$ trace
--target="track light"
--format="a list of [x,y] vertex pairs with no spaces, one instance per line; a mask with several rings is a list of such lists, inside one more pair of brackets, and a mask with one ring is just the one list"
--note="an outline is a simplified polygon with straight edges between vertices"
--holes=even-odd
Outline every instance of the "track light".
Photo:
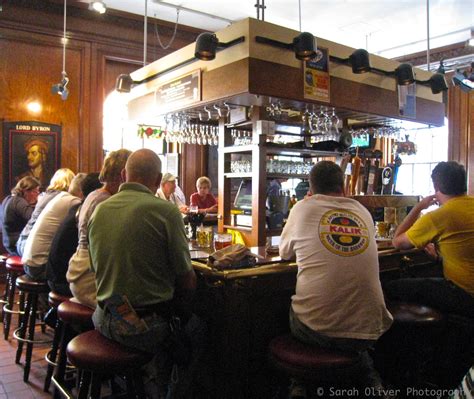
[[295,53],[296,58],[300,60],[309,60],[315,57],[317,48],[316,41],[314,37],[311,33],[305,32],[301,32],[293,41],[293,49]]
[[434,73],[436,74],[432,75],[430,79],[426,81],[415,81],[418,83],[426,83],[430,85],[431,90],[433,94],[437,94],[442,92],[443,91],[448,90],[448,85],[447,83],[444,75],[440,73]]
[[51,93],[60,95],[62,100],[67,100],[69,93],[67,86],[69,82],[69,79],[66,72],[66,44],[67,40],[66,35],[66,22],[67,0],[64,0],[63,36],[62,39],[63,48],[62,70],[61,74],[62,76],[61,83],[53,84],[51,88]]
[[368,72],[371,70],[369,53],[364,49],[358,49],[353,52],[349,58],[349,62],[352,68],[352,72],[355,74],[360,74]]
[[295,57],[300,60],[309,60],[315,57],[317,53],[317,46],[315,37],[311,33],[307,32],[302,32],[297,36],[293,39],[292,43],[288,43],[282,42],[272,39],[265,37],[259,36],[255,36],[256,42],[273,46],[293,51],[295,52]]
[[239,43],[244,42],[245,38],[244,35],[238,38],[228,42],[219,42],[216,34],[208,32],[203,32],[198,36],[196,40],[195,51],[195,58],[206,61],[212,60],[215,58],[217,50],[220,49],[228,48]]
[[103,14],[105,13],[107,8],[105,3],[102,1],[94,1],[90,3],[89,8],[91,10],[93,10],[99,13],[99,14]]
[[60,83],[52,85],[51,89],[51,93],[54,94],[58,94],[60,95],[62,100],[66,100],[68,97],[69,91],[67,87],[69,80],[65,71],[63,71],[62,74],[62,79]]
[[396,68],[394,72],[397,82],[398,85],[408,85],[414,83],[415,81],[413,70],[413,68],[410,64],[404,63],[402,63]]
[[195,57],[188,59],[155,74],[151,75],[144,79],[139,81],[134,81],[129,74],[122,74],[117,77],[115,89],[121,93],[126,93],[130,92],[133,86],[142,84],[153,80],[158,77],[184,66],[196,61],[197,59],[206,60],[211,60],[215,58],[215,53],[221,49],[228,48],[237,44],[245,41],[245,37],[242,36],[228,42],[220,43],[215,34],[206,32],[199,35],[196,41],[195,52]]
[[118,92],[122,93],[126,93],[130,92],[134,82],[130,75],[128,74],[121,74],[117,77],[116,81],[116,85],[115,87]]

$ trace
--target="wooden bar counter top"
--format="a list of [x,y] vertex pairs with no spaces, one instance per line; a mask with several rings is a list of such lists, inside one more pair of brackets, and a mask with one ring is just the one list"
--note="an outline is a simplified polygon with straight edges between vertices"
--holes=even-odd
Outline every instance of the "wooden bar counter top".
[[[294,261],[284,261],[278,256],[268,255],[263,247],[252,247],[252,251],[259,256],[257,265],[251,268],[222,270],[211,269],[207,264],[208,251],[191,247],[192,263],[198,277],[198,287],[195,300],[195,312],[207,322],[209,343],[208,350],[208,363],[204,365],[211,375],[211,382],[209,386],[209,397],[218,398],[272,398],[272,390],[277,384],[279,376],[267,365],[267,345],[273,337],[289,332],[289,310],[292,296],[295,290],[297,266]],[[419,250],[400,251],[393,249],[380,249],[379,253],[380,267],[380,276],[382,281],[401,277],[412,276],[434,269],[433,264],[424,252]]]

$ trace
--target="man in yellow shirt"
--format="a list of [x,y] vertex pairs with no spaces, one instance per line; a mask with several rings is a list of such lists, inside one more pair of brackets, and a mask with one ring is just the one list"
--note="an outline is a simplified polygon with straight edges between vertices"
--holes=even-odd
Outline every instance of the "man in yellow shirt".
[[[446,313],[453,313],[474,318],[474,197],[467,196],[466,175],[464,167],[456,162],[441,162],[433,169],[432,176],[435,194],[424,198],[416,205],[402,223],[397,228],[393,242],[394,247],[399,249],[422,248],[432,249],[433,244],[443,263],[443,271],[444,277],[434,278],[412,278],[393,281],[386,285],[385,290],[390,299],[407,300],[434,307]],[[418,218],[421,211],[436,203],[440,205],[438,209]]]

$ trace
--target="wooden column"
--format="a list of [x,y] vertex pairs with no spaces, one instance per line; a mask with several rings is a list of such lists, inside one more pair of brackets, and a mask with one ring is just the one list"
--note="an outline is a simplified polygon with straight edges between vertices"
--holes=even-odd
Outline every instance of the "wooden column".
[[474,90],[469,93],[464,92],[458,87],[450,87],[448,94],[448,125],[449,131],[448,154],[448,160],[457,161],[465,166],[468,176],[468,194],[474,194],[474,125]]

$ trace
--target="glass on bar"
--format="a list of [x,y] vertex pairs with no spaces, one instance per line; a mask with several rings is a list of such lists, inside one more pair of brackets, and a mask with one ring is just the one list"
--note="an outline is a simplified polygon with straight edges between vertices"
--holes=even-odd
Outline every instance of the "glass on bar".
[[214,247],[216,251],[222,249],[231,245],[232,243],[232,235],[227,233],[220,233],[215,235],[214,240]]

